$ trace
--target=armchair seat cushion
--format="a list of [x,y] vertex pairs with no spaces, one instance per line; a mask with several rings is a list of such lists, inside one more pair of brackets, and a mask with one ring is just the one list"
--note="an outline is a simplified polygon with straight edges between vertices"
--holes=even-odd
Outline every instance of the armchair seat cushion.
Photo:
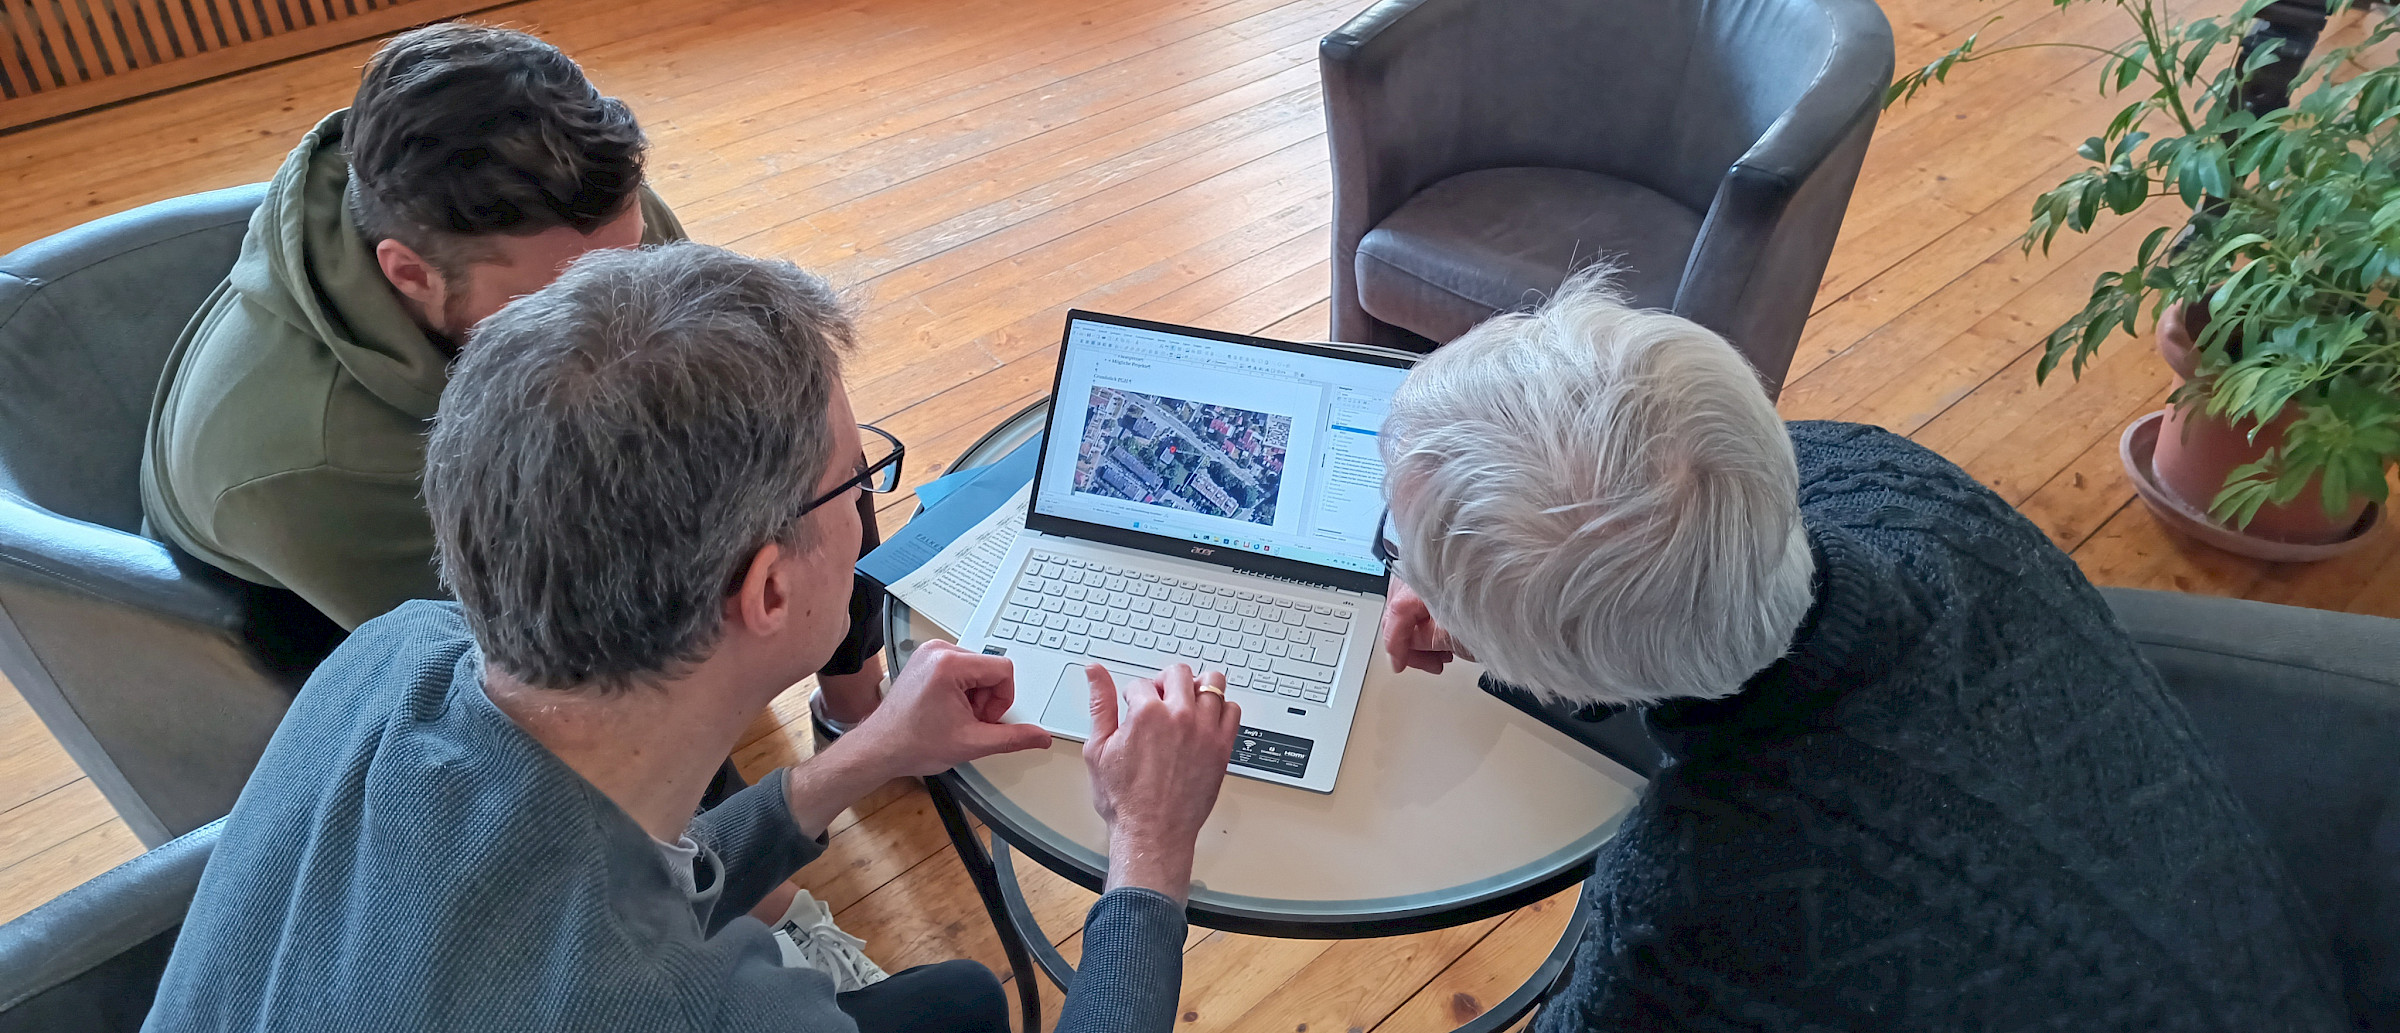
[[1516,167],[1473,171],[1441,180],[1410,198],[1360,240],[1355,272],[1361,306],[1374,317],[1436,341],[1449,341],[1495,313],[1528,308],[1555,290],[1568,273],[1604,256],[1623,267],[1617,281],[1639,307],[1671,308],[1704,216],[1656,191],[1608,175],[1561,168]]

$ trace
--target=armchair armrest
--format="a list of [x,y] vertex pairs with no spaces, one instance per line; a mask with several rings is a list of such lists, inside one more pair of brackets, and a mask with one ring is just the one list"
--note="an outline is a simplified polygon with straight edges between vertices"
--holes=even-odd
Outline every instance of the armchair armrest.
[[244,582],[147,539],[52,513],[0,487],[0,670],[145,844],[157,844],[226,813],[307,673],[340,640],[341,630],[291,594]]
[[36,583],[89,596],[232,637],[242,631],[244,600],[238,588],[217,578],[196,577],[170,553],[164,544],[94,524],[60,516],[0,487],[0,582]]
[[127,862],[0,928],[0,1033],[22,1030],[135,1030],[141,1026],[222,825],[219,820]]
[[1893,72],[1894,51],[1890,25],[1876,5],[1858,0],[1825,0],[1821,7],[1831,19],[1831,42],[1804,91],[1728,169],[1710,202],[1672,311],[1717,330],[1740,348],[1759,371],[1771,395],[1779,390],[1821,279]]

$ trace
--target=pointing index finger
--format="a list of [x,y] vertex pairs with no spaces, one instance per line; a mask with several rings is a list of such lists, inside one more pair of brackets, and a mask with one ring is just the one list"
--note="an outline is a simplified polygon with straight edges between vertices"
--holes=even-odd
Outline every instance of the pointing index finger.
[[1092,664],[1085,667],[1089,689],[1089,704],[1092,727],[1091,740],[1097,741],[1103,740],[1114,734],[1119,725],[1118,692],[1113,674],[1104,665]]

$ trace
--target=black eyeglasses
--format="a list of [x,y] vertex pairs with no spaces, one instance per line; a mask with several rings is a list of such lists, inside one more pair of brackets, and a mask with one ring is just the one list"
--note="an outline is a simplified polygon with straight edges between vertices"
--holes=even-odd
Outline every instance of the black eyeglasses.
[[1379,519],[1374,540],[1371,547],[1374,558],[1385,565],[1388,571],[1396,570],[1398,561],[1398,548],[1389,535],[1390,511],[1387,505]]
[[[835,488],[801,507],[795,515],[796,519],[843,495],[852,487],[859,487],[870,493],[881,494],[894,492],[899,485],[905,448],[901,441],[889,433],[871,425],[859,424],[864,446],[863,463],[858,473]],[[880,451],[883,445],[888,445],[888,453]],[[881,458],[866,458],[879,454]]]

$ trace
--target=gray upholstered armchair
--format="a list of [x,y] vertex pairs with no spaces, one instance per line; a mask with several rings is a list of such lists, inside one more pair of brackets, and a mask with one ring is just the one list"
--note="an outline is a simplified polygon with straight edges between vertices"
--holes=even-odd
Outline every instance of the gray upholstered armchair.
[[339,638],[339,629],[295,596],[240,581],[142,536],[138,471],[152,399],[164,362],[182,327],[229,270],[263,188],[252,185],[174,199],[99,220],[0,256],[0,669],[143,841],[153,846],[226,814],[305,675]]
[[2102,592],[2148,658],[2190,713],[2238,795],[2261,826],[2328,934],[2356,1030],[2400,1033],[2400,621],[2247,601],[2115,588]]
[[1322,40],[1320,55],[1334,180],[1332,336],[1336,339],[1422,350],[1453,338],[1495,312],[1518,309],[1554,289],[1569,271],[1600,256],[1615,261],[1635,304],[1671,310],[1719,331],[1746,354],[1773,391],[1779,388],[1838,231],[1893,68],[1892,32],[1872,0],[1383,0]]
[[[2179,593],[2104,587],[2102,595],[2192,718],[2233,788],[2262,828],[2328,936],[2356,1030],[2400,1033],[2400,620]],[[1655,773],[1662,756],[1633,711],[1544,704],[1527,693],[1486,681],[1486,690],[1647,777]]]

